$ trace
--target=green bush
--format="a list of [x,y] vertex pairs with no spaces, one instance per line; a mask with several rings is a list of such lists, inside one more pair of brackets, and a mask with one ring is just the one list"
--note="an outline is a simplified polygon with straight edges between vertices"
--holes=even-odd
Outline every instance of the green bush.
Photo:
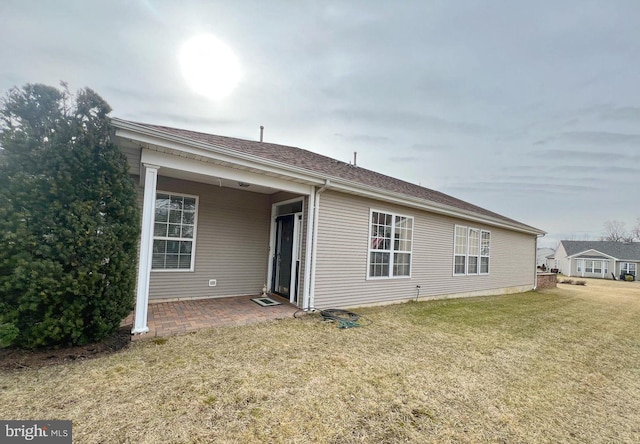
[[30,348],[82,344],[99,340],[114,332],[133,307],[139,218],[134,189],[124,156],[109,138],[108,104],[91,89],[82,89],[73,97],[65,87],[60,89],[38,84],[32,84],[10,91],[0,106],[0,246],[0,345]]

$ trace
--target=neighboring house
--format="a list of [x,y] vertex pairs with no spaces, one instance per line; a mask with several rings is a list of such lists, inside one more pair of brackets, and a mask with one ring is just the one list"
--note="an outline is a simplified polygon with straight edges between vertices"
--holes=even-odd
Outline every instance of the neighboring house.
[[543,265],[548,268],[547,261],[548,256],[553,255],[553,254],[555,250],[552,248],[538,248],[537,251],[536,261],[536,265],[539,267],[543,266]]
[[261,293],[263,286],[304,309],[382,304],[411,300],[419,294],[421,298],[472,296],[526,291],[536,287],[536,241],[543,231],[438,192],[298,148],[113,119],[114,138],[128,158],[132,174],[138,176],[142,224],[134,333],[147,332],[147,310],[149,302],[191,298],[210,298]]
[[569,276],[602,278],[611,279],[613,274],[617,279],[621,274],[630,274],[636,277],[640,260],[640,243],[635,242],[629,243],[610,241],[576,241],[562,240],[558,245],[554,254],[548,260],[547,267],[552,268],[558,268],[559,272]]

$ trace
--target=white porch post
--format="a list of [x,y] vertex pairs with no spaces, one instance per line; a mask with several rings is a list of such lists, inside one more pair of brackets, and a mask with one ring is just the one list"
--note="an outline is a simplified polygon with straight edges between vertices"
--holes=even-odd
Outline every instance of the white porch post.
[[132,334],[137,334],[149,332],[147,321],[150,274],[152,262],[153,233],[157,179],[157,174],[159,167],[154,165],[144,164],[145,177],[144,180],[144,192],[142,221],[138,269],[137,290],[134,325],[132,330]]

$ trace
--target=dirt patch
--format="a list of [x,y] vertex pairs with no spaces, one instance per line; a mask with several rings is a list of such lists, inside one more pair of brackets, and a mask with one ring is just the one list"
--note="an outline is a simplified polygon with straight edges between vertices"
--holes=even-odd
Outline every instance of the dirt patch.
[[131,342],[131,326],[126,326],[120,328],[115,334],[99,342],[85,345],[58,349],[34,350],[8,349],[0,349],[0,370],[8,370],[35,369],[69,362],[79,360],[90,359],[111,354],[127,347]]

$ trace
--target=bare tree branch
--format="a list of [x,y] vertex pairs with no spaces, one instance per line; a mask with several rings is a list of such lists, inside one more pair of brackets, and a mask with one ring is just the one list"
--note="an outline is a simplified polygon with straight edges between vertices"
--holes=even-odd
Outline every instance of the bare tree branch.
[[603,235],[600,240],[608,241],[625,242],[629,242],[633,240],[633,236],[626,232],[624,222],[616,220],[611,220],[605,222],[603,226]]

